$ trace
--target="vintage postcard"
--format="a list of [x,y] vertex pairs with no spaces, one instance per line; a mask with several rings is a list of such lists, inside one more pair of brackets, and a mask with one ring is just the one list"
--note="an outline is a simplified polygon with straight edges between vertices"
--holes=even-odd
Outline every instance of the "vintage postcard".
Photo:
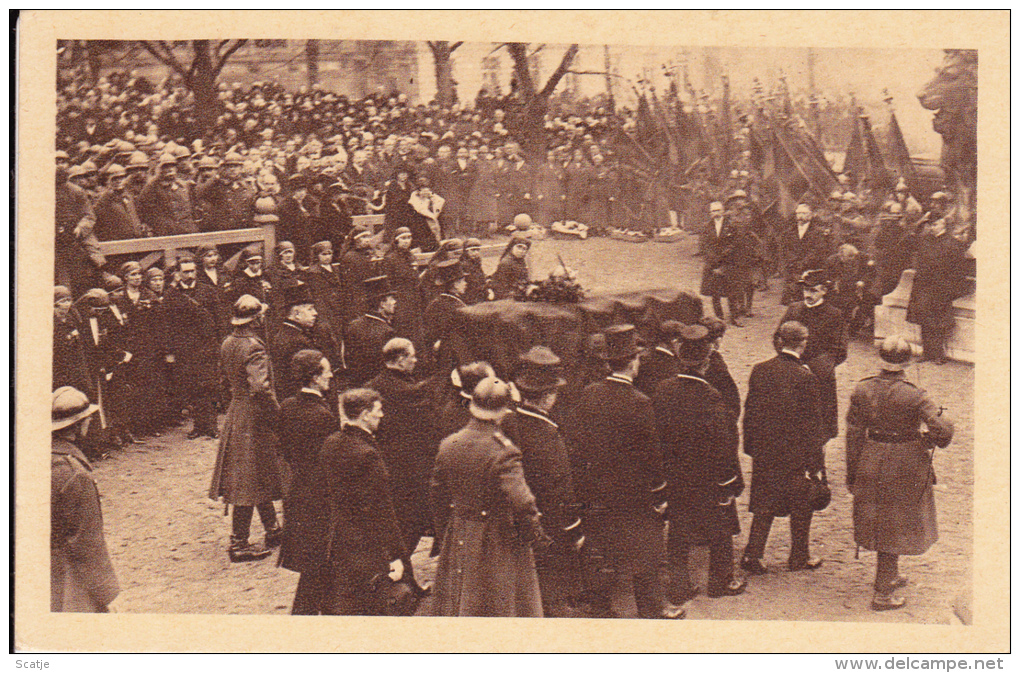
[[993,11],[590,11],[31,11],[17,19],[14,531],[14,650],[21,652],[999,652],[1009,649],[1009,13]]

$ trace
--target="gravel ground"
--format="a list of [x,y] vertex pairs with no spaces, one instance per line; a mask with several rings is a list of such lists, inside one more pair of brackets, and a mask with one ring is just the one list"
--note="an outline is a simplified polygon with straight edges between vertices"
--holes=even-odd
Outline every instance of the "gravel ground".
[[[954,603],[971,587],[973,532],[973,420],[974,370],[970,365],[952,363],[939,367],[925,363],[911,366],[907,378],[928,390],[956,422],[956,435],[950,447],[938,450],[934,461],[939,483],[935,488],[941,540],[924,556],[901,558],[901,571],[910,578],[906,609],[878,614],[869,610],[875,555],[864,551],[856,559],[852,533],[851,498],[846,489],[843,435],[828,443],[826,457],[833,499],[829,509],[815,515],[811,536],[813,553],[826,559],[823,567],[813,572],[786,573],[789,536],[786,520],[776,520],[764,560],[771,566],[767,575],[751,578],[748,590],[743,596],[713,600],[701,595],[688,604],[688,619],[762,619],[923,623],[951,623]],[[103,498],[108,544],[123,590],[115,605],[123,613],[288,614],[298,576],[276,566],[276,555],[258,563],[230,564],[225,551],[230,528],[222,504],[210,501],[206,495],[217,447],[212,439],[186,440],[186,426],[123,450],[96,465],[95,473]],[[578,272],[582,285],[591,294],[677,286],[697,289],[702,261],[694,256],[691,238],[674,244],[616,242],[605,238],[585,241],[537,241],[530,254],[534,277],[543,277],[555,266],[557,253]],[[770,336],[784,308],[778,305],[779,280],[771,280],[773,288],[756,299],[755,316],[741,329],[731,327],[723,341],[723,353],[743,395],[752,365],[773,355]],[[838,369],[840,412],[843,416],[854,382],[876,372],[878,357],[870,343],[852,342],[848,361]],[[432,540],[424,540],[414,558],[421,578],[430,581],[436,565],[426,554]],[[734,539],[737,553],[743,548],[750,521],[746,491],[741,506],[742,533]],[[694,563],[705,583],[707,552],[697,551]],[[751,460],[743,455],[745,478],[750,478]],[[253,523],[253,539],[262,534],[259,522]],[[490,272],[495,258],[484,260]]]

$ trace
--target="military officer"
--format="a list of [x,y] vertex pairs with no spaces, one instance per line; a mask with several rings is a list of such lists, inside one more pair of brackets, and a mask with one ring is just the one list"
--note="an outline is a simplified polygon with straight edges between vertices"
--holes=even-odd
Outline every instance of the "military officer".
[[197,191],[197,199],[204,214],[202,227],[206,231],[219,231],[250,227],[253,221],[256,191],[241,180],[241,170],[244,160],[242,156],[235,152],[228,152],[219,168],[219,175],[199,187]]
[[906,380],[904,372],[912,353],[910,344],[900,335],[886,337],[880,346],[881,367],[879,373],[858,383],[852,394],[847,417],[847,481],[854,499],[853,510],[855,541],[859,546],[878,552],[872,609],[879,611],[897,609],[905,606],[905,599],[895,591],[907,585],[907,579],[899,575],[898,560],[900,555],[919,555],[928,550],[938,537],[933,490],[935,479],[933,464],[935,447],[944,448],[953,440],[954,424],[923,390]]
[[534,346],[521,357],[521,369],[514,382],[521,395],[521,401],[502,424],[501,429],[521,451],[525,478],[535,498],[545,529],[554,542],[548,548],[534,551],[545,617],[564,617],[577,616],[572,604],[580,589],[577,551],[583,542],[580,519],[577,512],[569,457],[557,423],[551,419],[550,413],[556,402],[560,388],[566,384],[561,371],[561,359],[547,346]]
[[612,374],[586,387],[567,422],[567,435],[574,455],[578,497],[588,512],[585,524],[592,557],[601,560],[612,579],[607,591],[610,614],[617,618],[682,618],[686,613],[681,609],[667,609],[659,576],[659,568],[664,558],[663,535],[666,492],[661,450],[655,426],[655,413],[650,399],[632,384],[639,370],[641,352],[634,325],[609,326],[604,332],[606,348],[599,356],[607,362]]
[[138,219],[156,236],[163,236],[190,233],[199,231],[194,219],[193,205],[190,190],[184,182],[177,178],[177,159],[169,154],[163,154],[158,158],[157,173],[142,190],[137,202]]
[[713,348],[708,329],[701,324],[682,327],[677,350],[678,373],[661,381],[652,396],[663,453],[668,490],[668,548],[672,577],[670,601],[682,605],[698,592],[691,580],[688,558],[693,545],[707,545],[709,549],[709,575],[707,593],[710,597],[733,596],[745,592],[746,581],[734,578],[732,537],[739,532],[735,498],[742,493],[744,485],[737,453],[738,443],[737,420],[722,395],[704,378]]

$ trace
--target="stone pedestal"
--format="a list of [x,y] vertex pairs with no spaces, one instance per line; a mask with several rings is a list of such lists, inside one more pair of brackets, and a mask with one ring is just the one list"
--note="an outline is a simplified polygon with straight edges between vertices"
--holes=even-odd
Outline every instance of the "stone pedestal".
[[[915,272],[912,268],[903,272],[900,282],[894,291],[884,296],[882,304],[875,308],[875,336],[876,344],[889,335],[900,334],[909,340],[917,353],[921,352],[920,327],[905,320]],[[975,352],[975,327],[976,291],[953,302],[953,314],[955,326],[947,344],[946,351],[947,356],[955,360],[973,363]]]

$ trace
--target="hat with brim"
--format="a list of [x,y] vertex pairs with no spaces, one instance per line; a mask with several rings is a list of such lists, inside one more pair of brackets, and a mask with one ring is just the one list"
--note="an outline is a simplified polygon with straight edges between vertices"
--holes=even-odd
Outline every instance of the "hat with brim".
[[467,276],[459,260],[455,258],[451,258],[437,263],[435,267],[437,274],[441,281],[445,286]]
[[363,280],[362,284],[368,297],[375,301],[394,294],[387,275],[382,275]]
[[295,305],[314,304],[308,285],[304,283],[297,283],[283,288],[282,304],[285,309],[289,309]]
[[487,377],[477,384],[471,395],[471,401],[469,405],[469,411],[474,418],[481,420],[497,420],[512,401],[510,386],[500,379],[493,377]]
[[599,353],[600,358],[608,361],[625,360],[636,356],[641,353],[643,349],[639,341],[635,327],[629,324],[621,324],[608,327],[603,332],[605,339],[605,349],[603,353]]
[[[250,295],[243,295],[235,304],[234,309],[234,313],[230,321],[232,325],[237,326],[244,325],[249,323],[264,315],[268,308],[267,304],[261,302],[256,298]],[[246,298],[251,301],[241,303]]]
[[913,354],[913,350],[909,342],[903,337],[899,335],[892,335],[885,338],[881,344],[879,350],[879,354],[882,361],[881,368],[886,371],[898,372],[903,371],[910,362]]
[[711,342],[709,329],[702,324],[684,325],[679,334],[680,342],[677,349],[677,356],[682,364],[687,365],[701,363],[711,352]]
[[813,287],[822,286],[826,288],[830,287],[831,281],[824,270],[809,270],[804,272],[798,280],[797,284],[803,287]]
[[515,383],[519,389],[528,392],[543,392],[563,386],[568,382],[561,376],[561,360],[548,346],[533,346],[520,358],[522,369],[515,379]]
[[[69,386],[65,386],[53,392],[54,403],[51,418],[51,431],[57,431],[71,426],[99,410],[99,406],[88,401],[84,394]],[[69,405],[65,408],[59,404],[60,397],[69,397],[73,394],[82,403]]]

